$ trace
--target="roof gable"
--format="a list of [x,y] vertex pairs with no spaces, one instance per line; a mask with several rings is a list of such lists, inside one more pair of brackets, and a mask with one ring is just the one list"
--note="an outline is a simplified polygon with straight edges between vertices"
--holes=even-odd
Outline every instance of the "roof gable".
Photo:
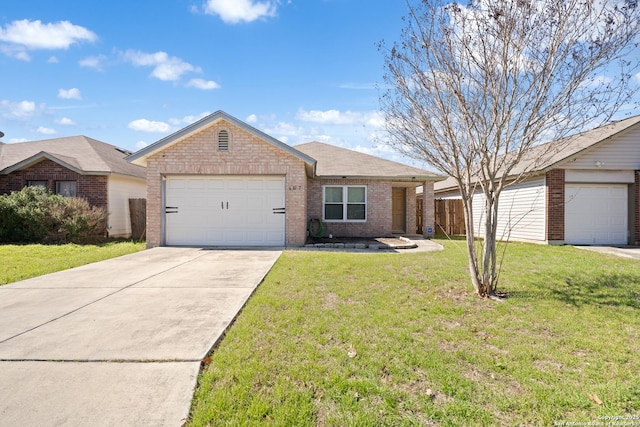
[[[540,145],[529,150],[520,165],[512,172],[516,174],[527,168],[533,171],[546,171],[557,167],[564,162],[598,146],[606,142],[611,141],[611,138],[628,129],[640,123],[640,115],[609,123],[599,127],[583,132],[555,141]],[[541,153],[550,153],[544,161],[532,168],[530,166],[536,162]]]
[[439,180],[443,178],[434,173],[370,155],[347,149],[319,142],[308,142],[294,147],[317,160],[316,176],[323,178],[341,177],[376,179],[389,179],[422,181],[427,180]]
[[[543,173],[555,168],[561,167],[568,162],[609,142],[617,135],[634,127],[640,125],[640,114],[623,120],[611,122],[602,126],[558,140],[546,143],[532,148],[525,153],[521,162],[513,168],[510,175],[517,176],[523,172],[532,173]],[[447,191],[457,186],[456,181],[450,177],[434,186],[436,191]]]
[[136,165],[145,166],[149,157],[166,149],[178,143],[193,134],[222,120],[227,122],[272,145],[292,155],[302,161],[306,163],[308,173],[312,175],[316,160],[301,152],[255,128],[220,110],[188,126],[134,153],[127,157],[127,161]]
[[58,164],[79,174],[83,173],[76,159],[70,157],[59,155],[53,155],[46,152],[42,151],[38,153],[2,170],[3,174],[9,174],[15,171],[28,168],[38,163],[43,160],[49,160]]
[[114,173],[144,178],[147,172],[141,167],[127,163],[125,157],[128,152],[106,143],[83,136],[72,136],[45,140],[0,145],[0,173],[5,175],[17,170],[26,168],[44,159],[48,159],[80,174],[89,175],[106,175]]

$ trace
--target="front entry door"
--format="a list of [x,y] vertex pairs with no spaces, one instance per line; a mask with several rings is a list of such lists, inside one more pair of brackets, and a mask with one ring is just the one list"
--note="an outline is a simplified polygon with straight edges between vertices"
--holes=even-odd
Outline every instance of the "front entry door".
[[406,233],[406,188],[392,188],[392,229],[393,233]]

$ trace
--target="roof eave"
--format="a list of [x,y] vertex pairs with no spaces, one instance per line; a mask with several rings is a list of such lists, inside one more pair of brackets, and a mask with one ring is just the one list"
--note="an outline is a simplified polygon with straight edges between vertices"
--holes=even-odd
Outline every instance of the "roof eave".
[[130,155],[125,158],[130,163],[146,167],[148,157],[176,143],[185,138],[189,135],[219,120],[224,120],[279,148],[305,162],[307,169],[307,173],[314,173],[316,160],[309,156],[274,138],[240,120],[220,110],[200,120],[189,125]]
[[92,173],[84,171],[70,164],[47,152],[42,151],[38,153],[12,165],[5,168],[2,171],[3,174],[7,175],[15,171],[27,168],[41,161],[46,159],[54,162],[72,171],[82,175],[87,175]]
[[395,181],[414,182],[419,183],[427,181],[440,181],[446,179],[446,177],[429,175],[405,175],[407,176],[373,175],[316,175],[315,177],[319,179],[350,179],[373,180],[388,180]]

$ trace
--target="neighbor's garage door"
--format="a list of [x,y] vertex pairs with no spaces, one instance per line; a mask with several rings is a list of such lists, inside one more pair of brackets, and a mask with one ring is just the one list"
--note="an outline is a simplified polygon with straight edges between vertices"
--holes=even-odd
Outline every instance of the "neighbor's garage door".
[[626,244],[628,240],[628,194],[627,185],[621,184],[567,184],[565,188],[565,242],[569,244]]
[[169,176],[166,181],[165,192],[165,245],[221,246],[282,246],[285,242],[285,216],[282,209],[285,205],[284,177],[278,176]]

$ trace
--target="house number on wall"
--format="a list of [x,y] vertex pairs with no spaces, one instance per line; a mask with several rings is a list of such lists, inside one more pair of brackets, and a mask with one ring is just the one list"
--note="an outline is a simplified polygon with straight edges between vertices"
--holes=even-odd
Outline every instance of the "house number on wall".
[[294,191],[301,190],[302,188],[302,186],[300,185],[292,185],[294,186],[289,186],[289,191]]

